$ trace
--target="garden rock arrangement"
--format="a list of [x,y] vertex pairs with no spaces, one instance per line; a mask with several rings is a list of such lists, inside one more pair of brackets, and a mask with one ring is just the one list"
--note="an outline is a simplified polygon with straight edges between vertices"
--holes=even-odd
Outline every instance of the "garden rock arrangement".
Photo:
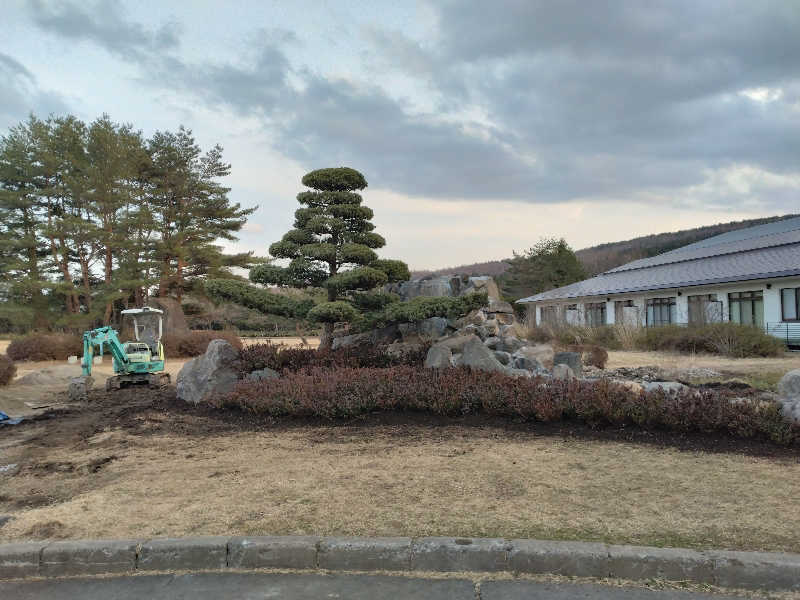
[[780,403],[782,415],[789,420],[800,424],[800,369],[795,369],[785,374],[780,381],[778,385],[778,402]]
[[236,365],[240,352],[227,341],[220,339],[210,341],[206,353],[187,362],[178,374],[176,385],[177,395],[179,399],[195,404],[206,401],[218,395],[226,394],[232,390],[239,378],[239,374]]

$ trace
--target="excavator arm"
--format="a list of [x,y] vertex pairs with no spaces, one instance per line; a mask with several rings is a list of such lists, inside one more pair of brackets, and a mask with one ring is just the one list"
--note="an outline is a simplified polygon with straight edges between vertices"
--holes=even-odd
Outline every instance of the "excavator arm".
[[107,346],[115,362],[121,367],[129,363],[129,360],[119,339],[116,331],[112,328],[107,326],[84,332],[83,337],[83,347],[82,374],[86,376],[91,375],[93,353],[95,346],[99,347],[102,353],[103,344]]

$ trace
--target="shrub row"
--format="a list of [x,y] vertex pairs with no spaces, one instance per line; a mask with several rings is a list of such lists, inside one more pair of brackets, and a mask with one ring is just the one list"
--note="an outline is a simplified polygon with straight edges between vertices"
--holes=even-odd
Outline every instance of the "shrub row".
[[300,300],[279,294],[275,294],[242,281],[227,279],[210,279],[205,281],[204,286],[205,291],[209,298],[216,303],[231,302],[265,313],[298,318],[304,318],[314,305],[311,299]]
[[719,354],[738,358],[749,357],[772,357],[782,355],[786,348],[782,341],[758,328],[730,323],[717,323],[700,326],[684,327],[675,325],[658,327],[640,328],[607,326],[601,327],[584,327],[568,325],[545,326],[528,329],[527,338],[537,342],[555,342],[564,346],[579,344],[603,346],[612,349],[635,349],[649,351],[669,351]]
[[664,350],[684,352],[706,352],[735,357],[770,357],[782,355],[786,349],[782,341],[758,328],[750,326],[744,326],[733,323],[718,323],[695,327],[669,326],[643,329],[637,339],[638,348],[645,350]]
[[70,355],[82,356],[82,336],[71,334],[58,334],[35,333],[13,339],[7,349],[7,353],[12,361],[33,361],[66,360]]
[[253,371],[268,368],[281,372],[287,371],[294,372],[309,368],[383,368],[402,365],[422,367],[429,345],[422,345],[418,348],[406,349],[402,351],[390,351],[387,346],[377,346],[366,344],[333,350],[318,350],[286,347],[270,344],[254,344],[243,349],[240,354],[240,371],[242,376]]
[[577,380],[568,381],[537,378],[514,378],[504,374],[472,371],[465,368],[437,370],[406,366],[387,368],[313,368],[287,374],[280,379],[256,382],[239,382],[233,392],[215,400],[215,405],[221,408],[236,408],[255,414],[269,416],[318,417],[328,419],[343,419],[378,411],[411,411],[453,416],[471,414],[481,414],[544,422],[576,419],[593,426],[629,423],[645,428],[662,428],[676,431],[722,432],[739,437],[761,437],[785,445],[800,442],[800,428],[783,419],[776,404],[754,400],[733,400],[730,392],[689,390],[674,396],[662,391],[636,393],[623,386],[604,380],[594,383]]
[[228,331],[193,330],[184,332],[177,332],[166,334],[162,337],[162,344],[164,348],[165,355],[169,358],[192,357],[199,356],[205,352],[210,342],[215,339],[223,339],[227,341],[236,348],[242,349],[243,345],[238,335]]
[[16,366],[10,357],[6,355],[0,355],[0,386],[8,385],[13,379],[17,371]]

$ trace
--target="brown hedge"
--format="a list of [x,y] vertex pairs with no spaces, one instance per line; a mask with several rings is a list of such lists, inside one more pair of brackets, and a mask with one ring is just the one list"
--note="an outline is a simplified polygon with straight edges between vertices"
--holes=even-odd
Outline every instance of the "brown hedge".
[[722,432],[733,436],[765,438],[781,444],[796,444],[800,439],[800,427],[785,420],[781,415],[777,404],[752,398],[737,399],[731,392],[716,390],[688,390],[675,395],[663,391],[637,392],[606,380],[591,382],[579,380],[566,381],[543,378],[515,378],[504,374],[473,371],[465,368],[437,370],[405,366],[387,368],[317,368],[285,373],[282,378],[256,382],[240,382],[231,393],[217,399],[214,404],[221,408],[237,408],[259,415],[348,419],[362,414],[379,411],[410,411],[446,415],[480,414],[543,422],[576,419],[593,426],[628,423],[650,429],[662,428],[675,431]]
[[67,334],[55,334],[36,333],[13,339],[7,349],[8,356],[15,361],[33,361],[66,360],[70,355],[82,356],[82,339],[79,335]]
[[16,373],[16,366],[9,356],[5,355],[0,355],[0,386],[8,385],[13,379]]

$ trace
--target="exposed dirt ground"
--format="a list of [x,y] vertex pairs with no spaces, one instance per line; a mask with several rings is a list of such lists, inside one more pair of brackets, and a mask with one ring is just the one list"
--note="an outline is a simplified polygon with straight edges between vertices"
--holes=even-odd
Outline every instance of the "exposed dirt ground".
[[549,427],[476,419],[444,420],[404,415],[384,415],[339,425],[315,422],[260,422],[240,413],[222,413],[177,402],[171,388],[159,393],[127,388],[116,393],[94,392],[88,403],[46,413],[25,424],[0,429],[0,513],[15,517],[0,529],[0,540],[223,534],[302,534],[494,536],[599,540],[615,543],[799,551],[800,452],[757,442],[743,442],[722,437],[680,436],[619,429],[596,431],[573,425]]

